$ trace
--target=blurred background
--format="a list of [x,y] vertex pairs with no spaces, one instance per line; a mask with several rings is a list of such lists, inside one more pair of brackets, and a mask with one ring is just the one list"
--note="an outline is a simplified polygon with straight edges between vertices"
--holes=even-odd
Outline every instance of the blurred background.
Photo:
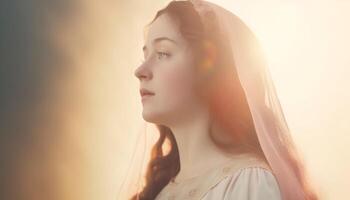
[[[98,1],[68,0],[27,1],[3,0],[0,4],[0,56],[0,199],[9,200],[102,200],[116,200],[118,190],[130,164],[131,146],[137,141],[137,136],[143,128],[142,107],[138,91],[140,83],[133,73],[142,60],[143,27],[153,19],[157,10],[163,8],[169,1],[104,0]],[[294,139],[305,160],[306,166],[323,200],[348,199],[347,183],[350,177],[350,152],[347,148],[350,144],[350,95],[349,90],[350,36],[350,0],[282,0],[243,0],[227,1],[211,0],[242,18],[253,30],[261,41],[268,57],[271,72]]]

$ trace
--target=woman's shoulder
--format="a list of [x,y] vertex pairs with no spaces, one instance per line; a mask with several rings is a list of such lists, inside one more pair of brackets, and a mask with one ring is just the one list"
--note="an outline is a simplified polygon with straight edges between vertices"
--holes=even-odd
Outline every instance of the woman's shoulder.
[[282,200],[277,180],[275,176],[271,170],[263,164],[261,166],[260,162],[259,164],[241,168],[232,173],[225,177],[221,180],[207,192],[203,199],[203,200],[224,199],[231,199],[254,200],[262,199],[277,200]]
[[205,174],[181,183],[171,183],[161,191],[156,200],[170,199],[203,200],[233,199],[248,200],[268,199],[273,200],[279,200],[281,199],[278,186],[276,179],[267,163],[258,158],[244,155],[240,155],[235,157],[227,163]]
[[[232,198],[237,196],[237,200],[238,199],[263,199],[278,200],[282,199],[281,196],[278,183],[276,178],[272,171],[266,168],[260,167],[249,167],[239,170],[236,174],[229,177],[227,181],[228,185],[228,190],[226,194],[231,197],[227,199],[236,199],[236,198]],[[242,198],[238,198],[238,197],[242,196]]]
[[221,172],[217,179],[212,182],[211,187],[207,191],[201,200],[227,199],[231,199],[254,200],[262,199],[281,200],[281,196],[278,183],[276,177],[267,162],[264,160],[255,156],[245,155],[240,155],[234,159],[227,165],[222,167]]

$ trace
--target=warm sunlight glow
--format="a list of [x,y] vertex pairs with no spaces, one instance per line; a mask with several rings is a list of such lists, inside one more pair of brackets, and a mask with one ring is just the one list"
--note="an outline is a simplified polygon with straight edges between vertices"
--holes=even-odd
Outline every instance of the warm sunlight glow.
[[[322,2],[306,1],[245,1],[212,1],[227,8],[243,19],[258,37],[265,51],[271,73],[291,130],[297,144],[306,160],[306,164],[324,199],[344,199],[347,193],[346,182],[343,178],[350,166],[350,162],[346,161],[349,154],[345,147],[350,143],[348,133],[350,128],[346,120],[346,113],[350,112],[349,106],[350,98],[344,87],[349,84],[346,74],[350,74],[348,66],[350,62],[345,53],[350,44],[347,35],[350,35],[349,26],[345,26],[350,5],[344,1],[326,1]],[[77,78],[81,78],[82,86],[89,96],[89,129],[89,134],[84,133],[86,154],[91,161],[91,180],[94,184],[87,187],[96,199],[113,199],[130,163],[131,145],[135,143],[136,135],[142,132],[143,123],[141,118],[142,106],[138,92],[139,84],[133,73],[142,57],[143,35],[144,26],[154,17],[156,11],[166,5],[169,1],[147,1],[143,2],[130,1],[115,5],[103,4],[81,3],[86,11],[73,23],[62,23],[63,30],[76,33],[76,38],[61,37],[57,34],[65,51],[69,51],[77,66]],[[211,63],[215,56],[215,49],[206,43],[209,57],[203,64],[203,70],[210,70]],[[83,46],[88,42],[91,46],[88,52],[84,47],[84,55],[80,54],[75,44],[78,40]],[[147,152],[143,168],[145,169],[149,156]],[[136,9],[140,9],[136,14],[130,15]],[[153,134],[154,141],[158,135]]]
[[[132,160],[144,157],[142,170],[145,171],[150,155],[149,151],[143,151],[144,155],[132,156],[134,143],[146,142],[149,147],[158,137],[156,129],[149,124],[145,127],[145,123],[142,118],[142,104],[139,92],[139,81],[134,75],[134,70],[138,67],[143,56],[144,28],[153,18],[158,10],[168,4],[169,0],[88,1],[77,0],[53,4],[52,9],[56,12],[47,12],[48,17],[37,17],[43,20],[44,37],[39,37],[39,41],[52,48],[58,59],[44,67],[60,66],[58,70],[47,76],[39,74],[48,80],[48,97],[39,97],[46,103],[41,112],[50,117],[41,117],[35,131],[40,139],[23,160],[23,172],[19,175],[25,180],[23,188],[34,196],[31,179],[37,174],[43,174],[45,180],[50,180],[59,195],[58,199],[73,200],[79,199],[90,200],[115,200],[119,188],[132,165]],[[350,1],[340,1],[326,0],[322,1],[268,0],[261,1],[253,0],[212,0],[216,3],[233,12],[246,22],[259,39],[265,52],[273,79],[293,137],[297,146],[305,159],[305,164],[324,200],[346,199],[348,195],[348,183],[350,164],[349,158],[350,132],[349,117],[350,109],[349,76],[350,72],[349,37]],[[209,43],[204,43],[207,49],[208,59],[203,61],[202,70],[209,73],[216,56],[217,50]],[[42,158],[37,146],[48,150]],[[44,170],[44,174],[36,166],[38,162]],[[39,157],[46,161],[42,163],[38,161]],[[164,146],[165,153],[170,151]],[[30,112],[28,116],[33,117]]]

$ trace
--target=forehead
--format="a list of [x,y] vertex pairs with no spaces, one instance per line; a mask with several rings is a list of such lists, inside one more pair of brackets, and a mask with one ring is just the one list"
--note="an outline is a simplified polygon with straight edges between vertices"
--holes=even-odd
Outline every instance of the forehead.
[[171,18],[170,18],[168,14],[161,14],[149,27],[145,33],[144,38],[146,44],[150,43],[151,42],[155,39],[161,37],[167,37],[171,39],[175,40],[179,43],[183,43],[185,42],[180,33],[179,30],[177,23]]

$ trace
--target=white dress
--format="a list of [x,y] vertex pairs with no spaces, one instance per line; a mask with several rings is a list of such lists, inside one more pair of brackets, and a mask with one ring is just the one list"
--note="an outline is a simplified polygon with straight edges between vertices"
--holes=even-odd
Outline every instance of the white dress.
[[282,200],[277,180],[269,166],[265,162],[253,157],[241,156],[241,157],[220,167],[208,171],[204,174],[197,176],[179,183],[170,182],[158,195],[155,200]]

